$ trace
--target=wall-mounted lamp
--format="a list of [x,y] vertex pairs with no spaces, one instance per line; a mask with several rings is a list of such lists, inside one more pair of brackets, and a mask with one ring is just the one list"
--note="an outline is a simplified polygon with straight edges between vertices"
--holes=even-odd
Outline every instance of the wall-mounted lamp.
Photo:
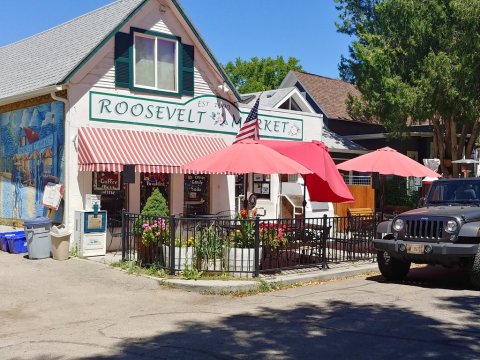
[[225,82],[217,87],[219,88],[219,89],[226,93],[230,91],[230,90],[226,83]]

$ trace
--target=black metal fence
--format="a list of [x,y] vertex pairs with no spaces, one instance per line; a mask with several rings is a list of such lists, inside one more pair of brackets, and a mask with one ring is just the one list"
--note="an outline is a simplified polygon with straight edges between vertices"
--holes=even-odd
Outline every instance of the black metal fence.
[[208,273],[229,273],[233,275],[250,275],[257,276],[261,273],[274,273],[282,270],[315,267],[326,269],[329,263],[367,259],[373,259],[374,253],[372,242],[375,232],[376,222],[374,217],[362,216],[309,218],[305,219],[251,219],[233,218],[229,216],[209,215],[186,218],[178,216],[162,217],[128,213],[124,212],[122,216],[122,259],[126,261],[135,261],[143,265],[155,265],[165,269],[170,275],[194,269]]

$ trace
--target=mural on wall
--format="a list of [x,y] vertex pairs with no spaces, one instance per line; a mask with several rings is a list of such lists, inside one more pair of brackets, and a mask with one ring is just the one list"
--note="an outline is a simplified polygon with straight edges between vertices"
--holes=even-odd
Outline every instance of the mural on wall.
[[[47,210],[41,203],[45,186],[48,182],[63,183],[64,108],[62,102],[54,102],[8,112],[0,113],[0,192],[2,200],[0,204],[0,219],[27,219],[37,216],[44,216]],[[62,222],[62,205],[56,213],[54,221]]]

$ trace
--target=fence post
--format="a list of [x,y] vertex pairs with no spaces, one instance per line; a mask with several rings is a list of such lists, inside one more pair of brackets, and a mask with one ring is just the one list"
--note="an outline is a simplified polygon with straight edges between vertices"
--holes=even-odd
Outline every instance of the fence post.
[[255,277],[259,277],[259,255],[260,253],[259,248],[260,244],[259,227],[259,217],[258,214],[255,218],[255,246],[254,257],[255,255],[254,264],[254,275]]
[[323,271],[328,269],[327,258],[326,259],[327,243],[328,232],[327,221],[327,216],[325,213],[323,217],[322,232],[322,267]]
[[122,261],[126,261],[126,230],[125,221],[126,213],[125,209],[122,209],[121,217],[122,217],[121,224],[121,228],[122,248]]
[[174,275],[175,273],[175,218],[172,214],[170,217],[170,237],[169,241],[170,243],[169,252],[168,257],[169,255],[169,263],[170,275]]

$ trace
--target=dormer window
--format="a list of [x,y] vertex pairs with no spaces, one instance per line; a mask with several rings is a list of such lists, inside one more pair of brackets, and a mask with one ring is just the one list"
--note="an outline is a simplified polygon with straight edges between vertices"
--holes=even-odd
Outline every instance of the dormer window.
[[194,46],[183,43],[180,37],[169,34],[135,28],[131,28],[129,33],[118,32],[115,36],[115,85],[119,88],[127,88],[132,91],[175,96],[187,95],[194,96]]
[[164,38],[143,33],[135,33],[134,36],[134,86],[138,87],[164,91],[178,92],[179,85],[178,82],[178,41]]

